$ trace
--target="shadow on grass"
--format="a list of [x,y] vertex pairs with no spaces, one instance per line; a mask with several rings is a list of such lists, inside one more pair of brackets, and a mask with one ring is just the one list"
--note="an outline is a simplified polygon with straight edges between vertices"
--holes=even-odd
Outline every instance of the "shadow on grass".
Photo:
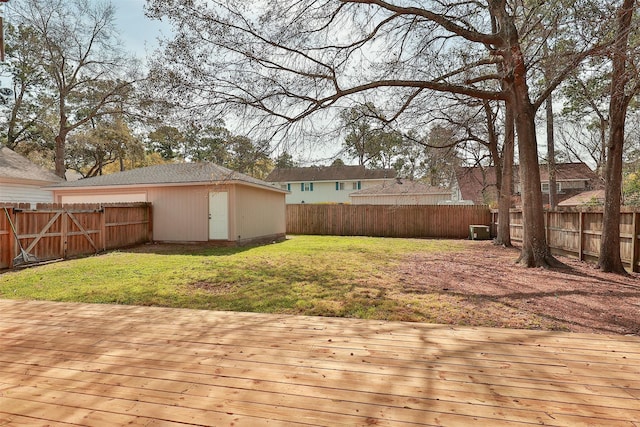
[[142,245],[119,250],[116,252],[127,253],[145,253],[159,255],[176,255],[199,256],[228,256],[243,253],[265,245],[225,246],[219,244],[206,242],[200,243],[149,243]]

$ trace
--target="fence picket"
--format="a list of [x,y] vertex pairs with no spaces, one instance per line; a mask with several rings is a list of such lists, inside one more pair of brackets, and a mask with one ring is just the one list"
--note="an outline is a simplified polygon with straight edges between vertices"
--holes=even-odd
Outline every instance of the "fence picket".
[[491,213],[487,206],[416,205],[412,206],[369,205],[312,204],[287,204],[287,234],[301,234],[392,237],[439,238],[465,238],[469,236],[469,225],[489,225],[491,221]]
[[[108,249],[114,249],[148,242],[152,239],[151,207],[150,203],[122,203],[120,204],[37,204],[35,209],[31,209],[31,204],[0,204],[0,208],[6,206],[17,233],[22,247],[41,260],[65,258],[89,254]],[[13,268],[13,259],[19,252],[18,245],[11,229],[4,210],[0,223],[0,268]]]

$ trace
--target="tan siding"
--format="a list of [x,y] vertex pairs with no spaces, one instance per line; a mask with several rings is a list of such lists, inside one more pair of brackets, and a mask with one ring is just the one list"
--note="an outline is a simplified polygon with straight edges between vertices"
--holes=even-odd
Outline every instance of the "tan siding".
[[200,242],[209,241],[209,193],[216,191],[228,191],[229,213],[229,241],[244,240],[280,234],[284,235],[286,229],[284,193],[275,192],[246,186],[226,185],[192,185],[188,186],[145,187],[137,186],[124,189],[102,189],[98,188],[70,189],[55,189],[55,200],[60,202],[66,199],[76,201],[97,202],[115,201],[118,197],[127,198],[144,193],[148,202],[153,204],[153,239],[159,241]]
[[272,192],[250,187],[236,187],[235,205],[236,209],[234,215],[236,219],[236,235],[232,237],[240,240],[252,239],[260,237],[282,234],[286,233],[285,205],[285,194]]
[[154,240],[163,241],[185,241],[189,242],[208,241],[208,202],[209,186],[180,186],[176,187],[162,187],[148,188],[148,198],[153,207]]
[[147,201],[147,196],[146,192],[140,192],[138,193],[109,193],[87,194],[76,194],[62,195],[58,202],[67,204],[68,203],[122,203],[145,202]]

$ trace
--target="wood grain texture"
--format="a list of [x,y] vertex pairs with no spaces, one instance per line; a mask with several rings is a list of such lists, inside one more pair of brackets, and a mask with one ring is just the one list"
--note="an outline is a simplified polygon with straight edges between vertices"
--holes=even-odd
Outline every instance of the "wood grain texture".
[[122,306],[0,300],[0,425],[149,425],[176,426],[181,425],[240,426],[283,425],[344,426],[521,425],[536,424],[566,426],[592,425],[637,426],[640,419],[640,338],[632,337],[448,326],[413,323]]

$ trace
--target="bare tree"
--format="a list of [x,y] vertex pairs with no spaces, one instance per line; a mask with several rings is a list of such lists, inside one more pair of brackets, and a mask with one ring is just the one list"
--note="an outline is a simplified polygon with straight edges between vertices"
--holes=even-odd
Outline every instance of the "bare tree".
[[[353,101],[373,100],[390,122],[417,117],[430,103],[433,92],[447,92],[485,100],[502,100],[511,104],[518,141],[524,216],[524,237],[520,261],[527,266],[545,266],[554,263],[545,238],[534,115],[550,92],[597,46],[585,39],[575,42],[575,50],[556,60],[563,65],[532,100],[528,72],[537,48],[523,43],[533,24],[529,23],[530,8],[544,8],[546,3],[526,3],[491,0],[485,2],[435,2],[367,0],[288,0],[254,2],[250,9],[241,1],[192,1],[187,3],[164,0],[147,0],[151,16],[168,18],[176,22],[177,36],[166,44],[165,56],[158,58],[158,76],[165,76],[168,87],[190,105],[220,112],[234,111],[263,125],[284,126],[303,121],[320,112],[335,107],[345,108]],[[563,9],[564,15],[572,15],[572,5]]]
[[634,15],[638,7],[636,0],[623,0],[617,12],[617,23],[615,33],[616,37],[612,49],[612,63],[611,92],[609,112],[610,129],[606,155],[605,178],[605,202],[602,235],[598,265],[603,271],[621,273],[625,273],[620,256],[620,213],[622,182],[622,167],[625,125],[628,107],[632,98],[640,88],[640,79],[637,75],[637,69],[633,59],[639,56],[631,54],[632,47],[629,42],[631,31],[637,32],[637,26],[632,24]]
[[65,174],[65,146],[69,133],[86,124],[96,116],[119,113],[130,88],[133,78],[130,66],[133,61],[121,52],[114,23],[114,7],[109,3],[94,3],[87,0],[18,0],[10,3],[12,15],[22,26],[30,28],[37,45],[31,48],[41,53],[35,65],[46,78],[47,93],[57,112],[57,124],[55,128],[55,173],[62,178]]

